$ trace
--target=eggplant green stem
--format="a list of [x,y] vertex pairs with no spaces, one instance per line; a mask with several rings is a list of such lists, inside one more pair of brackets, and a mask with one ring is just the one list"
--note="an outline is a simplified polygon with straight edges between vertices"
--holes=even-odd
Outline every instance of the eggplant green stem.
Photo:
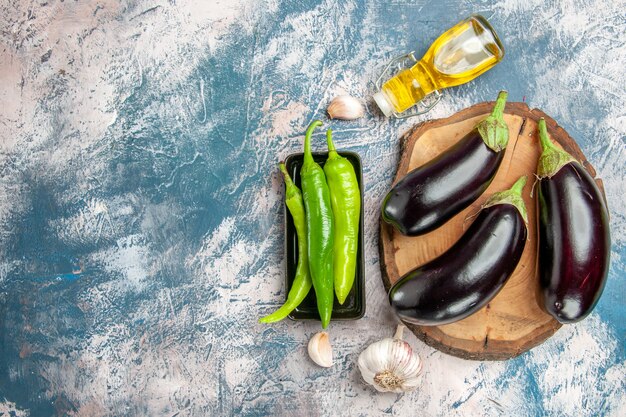
[[493,117],[498,118],[502,118],[503,116],[506,103],[508,96],[508,92],[503,90],[504,91],[500,91],[493,109],[491,115]]
[[490,115],[480,122],[476,127],[479,133],[487,146],[494,151],[499,152],[507,147],[509,136],[509,130],[503,118],[508,93],[504,90],[499,93],[493,109]]
[[309,126],[306,131],[305,135],[304,148],[304,160],[303,165],[310,165],[314,162],[311,151],[311,137],[313,133],[316,128],[324,124],[319,120],[314,120]]
[[510,189],[503,191],[494,193],[487,201],[482,209],[499,204],[510,204],[517,208],[525,222],[528,223],[528,219],[527,210],[522,196],[522,192],[527,180],[527,176],[521,176]]
[[539,178],[552,177],[565,165],[576,160],[574,157],[564,150],[556,146],[551,140],[547,130],[547,126],[544,118],[541,118],[538,123],[539,137],[542,153],[539,159],[537,167],[537,175]]
[[521,196],[522,191],[527,182],[527,176],[523,176],[518,179],[510,189],[511,192],[513,193]]

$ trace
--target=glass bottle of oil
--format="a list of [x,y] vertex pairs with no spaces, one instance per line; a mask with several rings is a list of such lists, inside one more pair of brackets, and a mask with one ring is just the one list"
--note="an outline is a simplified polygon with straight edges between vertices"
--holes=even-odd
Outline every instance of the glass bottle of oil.
[[463,84],[475,78],[491,68],[501,61],[504,55],[504,49],[497,35],[486,19],[479,15],[473,15],[462,21],[441,35],[431,46],[422,59],[409,68],[402,71],[384,83],[379,90],[373,97],[383,113],[387,116],[400,114],[421,101],[427,95],[440,89]]

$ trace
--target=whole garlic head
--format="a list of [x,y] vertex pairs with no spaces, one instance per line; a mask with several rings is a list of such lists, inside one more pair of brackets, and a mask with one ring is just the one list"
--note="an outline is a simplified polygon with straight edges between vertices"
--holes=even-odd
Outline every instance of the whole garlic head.
[[402,340],[402,336],[405,325],[399,324],[394,338],[387,338],[372,344],[359,355],[358,366],[365,381],[379,391],[401,393],[413,390],[419,385],[422,366],[422,361],[407,342]]

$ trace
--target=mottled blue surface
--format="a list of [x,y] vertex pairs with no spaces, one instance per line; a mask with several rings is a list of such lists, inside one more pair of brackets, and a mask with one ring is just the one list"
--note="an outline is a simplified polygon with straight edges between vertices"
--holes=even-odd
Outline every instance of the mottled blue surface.
[[[624,186],[626,23],[623,2],[582,1],[298,1],[122,2],[23,2],[0,0],[0,407],[0,415],[165,415],[354,415],[567,415],[625,415],[626,254]],[[424,387],[408,395],[379,394],[362,383],[354,361],[368,343],[393,334],[394,320],[387,307],[380,277],[377,243],[378,206],[394,175],[401,134],[417,121],[446,116],[472,104],[492,99],[504,87],[512,101],[524,101],[554,117],[576,140],[603,179],[610,207],[613,236],[611,271],[605,293],[592,316],[580,324],[565,327],[543,345],[511,361],[490,363],[465,361],[439,353],[412,337],[408,339],[424,360]],[[332,324],[331,332],[336,362],[330,371],[314,366],[307,357],[305,344],[318,327],[315,323],[289,322],[263,327],[255,321],[283,301],[282,186],[275,162],[301,148],[303,130],[311,119],[321,117],[329,100],[340,92],[368,98],[376,75],[389,57],[414,48],[420,55],[441,32],[471,13],[481,13],[491,21],[505,43],[506,60],[471,84],[452,89],[430,115],[408,122],[384,120],[372,109],[363,120],[332,124],[337,146],[360,153],[364,164],[366,233],[367,313],[361,321]]]

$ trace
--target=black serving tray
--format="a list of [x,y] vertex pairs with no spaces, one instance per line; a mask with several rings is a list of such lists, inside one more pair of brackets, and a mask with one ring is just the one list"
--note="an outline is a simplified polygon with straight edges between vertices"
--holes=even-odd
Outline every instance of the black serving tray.
[[[343,305],[340,305],[335,297],[331,321],[336,320],[356,320],[364,316],[365,310],[365,291],[364,248],[363,238],[364,230],[363,211],[364,213],[363,196],[362,166],[359,155],[353,152],[339,152],[340,155],[348,159],[354,167],[361,194],[361,209],[357,256],[356,275],[353,287]],[[286,275],[285,273],[287,294],[291,288],[295,275],[298,260],[297,243],[297,236],[291,215],[284,204],[285,234]],[[314,289],[313,288],[303,301],[288,317],[293,320],[320,320],[317,307]],[[300,172],[303,162],[303,153],[296,153],[288,156],[285,161],[286,168],[296,185],[300,188],[301,184]],[[326,152],[314,152],[313,156],[314,160],[323,167],[328,155]]]

